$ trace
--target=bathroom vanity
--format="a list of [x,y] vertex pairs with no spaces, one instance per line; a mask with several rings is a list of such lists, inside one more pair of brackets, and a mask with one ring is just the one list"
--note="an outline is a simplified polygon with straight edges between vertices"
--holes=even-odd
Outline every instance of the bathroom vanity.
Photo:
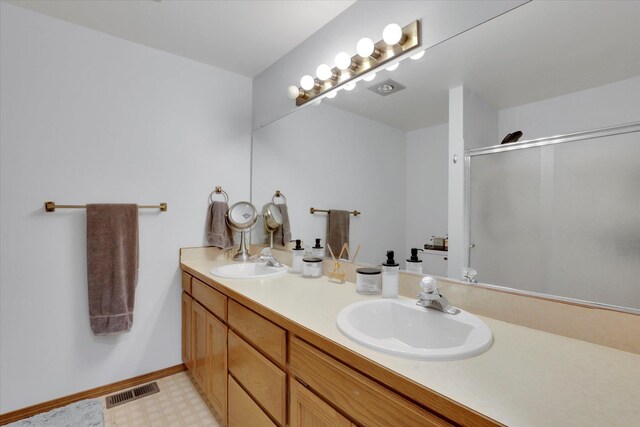
[[441,362],[419,361],[382,353],[360,345],[343,336],[336,327],[336,315],[348,304],[380,297],[356,294],[354,283],[335,284],[325,278],[305,279],[296,274],[264,279],[228,279],[211,276],[210,269],[232,262],[214,248],[182,249],[181,266],[183,273],[183,359],[200,389],[222,423],[231,426],[254,425],[298,426],[311,425],[392,425],[396,426],[437,425],[629,425],[640,419],[640,410],[636,404],[640,396],[640,355],[483,317],[495,336],[492,347],[483,354],[463,360]]

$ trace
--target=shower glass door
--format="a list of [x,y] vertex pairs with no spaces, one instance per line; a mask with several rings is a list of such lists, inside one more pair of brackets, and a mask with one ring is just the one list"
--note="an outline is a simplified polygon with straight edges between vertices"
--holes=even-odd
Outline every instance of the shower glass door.
[[572,141],[507,151],[496,150],[470,155],[470,203],[469,208],[470,252],[470,266],[478,270],[478,281],[539,293],[635,309],[640,309],[640,129],[629,133],[590,137]]

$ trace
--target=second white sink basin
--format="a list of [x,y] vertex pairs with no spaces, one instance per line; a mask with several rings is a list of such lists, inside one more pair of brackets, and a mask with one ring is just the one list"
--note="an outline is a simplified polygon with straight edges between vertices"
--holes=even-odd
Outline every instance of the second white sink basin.
[[337,328],[347,337],[363,345],[385,352],[400,356],[428,360],[453,360],[471,357],[486,351],[492,344],[492,333],[489,327],[479,318],[465,311],[452,315],[432,309],[428,309],[416,305],[416,300],[406,299],[375,299],[352,304],[344,308],[337,316]]
[[230,264],[214,268],[210,271],[212,275],[227,278],[240,278],[244,279],[265,278],[274,277],[286,274],[288,271],[288,266],[276,267],[272,267],[268,266],[264,263],[252,263],[238,263]]

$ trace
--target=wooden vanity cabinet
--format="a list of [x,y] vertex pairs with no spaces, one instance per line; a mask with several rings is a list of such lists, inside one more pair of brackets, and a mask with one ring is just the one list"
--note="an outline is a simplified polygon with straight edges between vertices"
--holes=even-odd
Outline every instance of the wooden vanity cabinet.
[[248,394],[244,390],[232,376],[228,376],[228,427],[278,427]]
[[230,327],[281,368],[285,367],[286,361],[286,348],[287,344],[286,331],[268,320],[233,300],[229,300],[228,307],[228,322]]
[[182,282],[182,290],[188,294],[191,294],[191,284],[192,276],[185,272],[182,272],[181,280]]
[[438,416],[408,401],[387,388],[359,373],[346,365],[294,336],[290,342],[290,373],[296,378],[312,389],[325,400],[361,425],[386,427],[392,425],[397,427],[430,426],[450,426],[450,424]]
[[191,355],[192,349],[192,330],[191,326],[192,308],[192,298],[185,292],[182,293],[182,360],[188,370],[193,368]]
[[[218,419],[226,426],[227,420],[227,325],[209,310],[213,310],[220,315],[226,315],[226,296],[216,291],[194,278],[190,281],[185,279],[183,275],[182,314],[182,357],[186,366],[205,397],[214,410]],[[184,283],[190,283],[187,288]],[[193,294],[188,294],[187,289]]]
[[290,380],[290,427],[356,427],[349,420],[296,380]]
[[286,374],[249,344],[233,332],[230,332],[228,340],[229,372],[234,378],[255,400],[278,425],[282,426],[286,425]]
[[205,388],[207,399],[213,407],[221,420],[226,423],[227,401],[227,337],[228,329],[226,325],[212,314],[207,313],[206,335],[207,343]]
[[208,374],[207,357],[207,311],[197,302],[193,300],[192,305],[191,328],[192,326],[193,356],[191,371],[194,379],[203,391],[206,391],[206,379]]
[[286,370],[287,331],[233,300],[229,300],[228,307],[228,322],[230,330],[228,337],[228,349],[229,373],[233,378],[276,425],[285,426],[287,422],[287,377]]
[[[194,277],[185,280],[183,275],[183,285],[187,283],[182,301],[183,315],[183,360],[222,424],[229,427],[260,426],[294,427],[417,426],[451,426],[447,420],[434,412],[404,397],[390,387],[359,371],[357,360],[347,364],[320,347],[294,335],[295,331],[281,327],[287,323],[276,323],[219,291]],[[483,417],[466,418],[465,425],[495,425]]]

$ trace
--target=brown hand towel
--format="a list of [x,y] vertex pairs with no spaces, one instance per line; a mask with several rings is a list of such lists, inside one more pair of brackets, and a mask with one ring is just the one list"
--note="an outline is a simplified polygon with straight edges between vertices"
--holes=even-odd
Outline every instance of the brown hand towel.
[[283,222],[281,226],[280,226],[274,230],[273,240],[275,245],[286,246],[291,240],[290,223],[288,213],[288,209],[286,204],[278,204],[282,217]]
[[[326,245],[331,247],[334,255],[338,257],[344,243],[349,243],[349,234],[350,212],[345,210],[329,210],[327,222]],[[345,251],[342,258],[345,259],[349,259],[348,253]],[[328,249],[326,253],[330,254]]]
[[87,218],[87,258],[90,325],[94,335],[114,335],[129,331],[133,323],[133,313],[138,271],[138,207],[134,204],[88,204],[86,208]]
[[211,246],[214,246],[225,250],[233,247],[233,234],[231,229],[226,221],[226,215],[229,209],[228,204],[222,201],[213,201],[210,205],[208,211],[206,225],[206,232],[207,240]]

